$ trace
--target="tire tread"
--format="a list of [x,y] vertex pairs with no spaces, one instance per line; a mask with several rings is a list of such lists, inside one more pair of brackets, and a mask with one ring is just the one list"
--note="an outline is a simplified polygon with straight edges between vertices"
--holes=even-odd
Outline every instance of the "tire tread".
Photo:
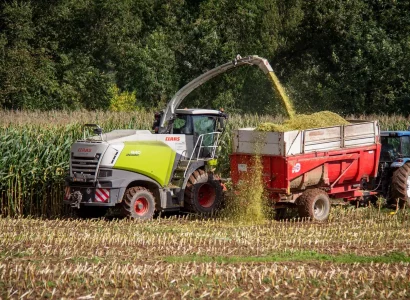
[[[131,204],[132,200],[136,193],[141,192],[141,191],[149,193],[151,195],[155,203],[155,198],[150,190],[144,187],[138,186],[134,187],[131,187],[126,190],[125,193],[123,197],[122,206],[123,214],[128,217],[132,217],[131,206]],[[154,206],[154,212],[155,210],[155,204]],[[153,216],[153,212],[152,214],[151,218]]]
[[[317,197],[317,196],[321,195],[325,195],[327,199],[329,199],[327,193],[321,189],[315,188],[314,189],[310,189],[305,191],[297,200],[299,216],[303,218],[305,218],[310,217],[313,221],[314,219],[313,215],[314,217],[313,203]],[[322,221],[327,220],[327,215],[325,219],[323,220],[319,220]],[[329,205],[330,207],[330,202]]]
[[407,163],[402,166],[393,172],[391,187],[391,200],[394,201],[399,200],[399,205],[403,207],[406,203],[406,206],[410,207],[410,197],[407,196],[407,179],[410,175],[410,163]]
[[[192,175],[190,176],[187,184],[185,190],[185,195],[184,200],[185,204],[185,208],[189,211],[203,215],[207,215],[210,213],[203,211],[205,210],[198,206],[200,205],[195,203],[195,190],[196,186],[195,185],[199,184],[213,181],[212,174],[211,176],[202,169],[197,169],[199,170],[194,171]],[[214,183],[216,189],[216,195],[215,204],[211,210],[217,210],[221,204],[222,200],[222,187],[219,187],[215,180]]]

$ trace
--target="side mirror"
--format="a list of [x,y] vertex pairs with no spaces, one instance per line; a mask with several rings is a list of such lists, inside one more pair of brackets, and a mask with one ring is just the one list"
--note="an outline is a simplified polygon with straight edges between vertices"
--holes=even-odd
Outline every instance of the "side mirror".
[[160,112],[159,114],[158,112],[154,114],[154,121],[152,127],[152,131],[153,129],[155,133],[158,133],[160,122],[162,116]]
[[83,138],[86,139],[86,128],[93,128],[93,132],[95,135],[99,135],[102,141],[102,138],[103,128],[96,124],[84,124],[83,127]]
[[97,135],[101,135],[103,133],[103,129],[99,127],[93,129],[93,133]]
[[225,129],[225,117],[218,117],[218,123],[217,130],[221,132]]

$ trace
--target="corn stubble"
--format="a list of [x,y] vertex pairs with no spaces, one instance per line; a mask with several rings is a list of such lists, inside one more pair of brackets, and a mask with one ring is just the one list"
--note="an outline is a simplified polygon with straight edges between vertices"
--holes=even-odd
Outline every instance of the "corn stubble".
[[[252,262],[252,257],[268,257],[275,253],[297,253],[303,251],[313,251],[323,254],[341,255],[348,254],[375,256],[401,252],[409,256],[410,218],[406,211],[390,215],[373,208],[355,209],[341,209],[335,208],[328,224],[320,224],[288,221],[284,222],[267,221],[263,225],[241,226],[234,222],[218,220],[190,220],[183,218],[158,219],[147,222],[135,222],[128,220],[53,220],[0,218],[0,297],[35,299],[42,297],[60,299],[138,298],[142,299],[163,298],[211,299],[216,298],[230,299],[247,298],[289,298],[293,299],[316,298],[324,299],[357,298],[377,299],[386,298],[397,299],[410,297],[409,283],[410,267],[409,262],[377,263],[335,263],[331,261],[300,261],[296,260],[282,261]],[[233,262],[217,262],[220,256],[231,258]],[[185,257],[189,259],[181,262],[172,261],[171,257]],[[209,258],[206,262],[199,260],[202,256]]]

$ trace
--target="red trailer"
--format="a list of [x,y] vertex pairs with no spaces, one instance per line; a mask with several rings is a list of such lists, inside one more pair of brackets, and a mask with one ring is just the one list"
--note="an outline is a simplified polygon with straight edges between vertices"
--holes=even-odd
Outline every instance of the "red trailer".
[[327,127],[299,131],[279,132],[259,132],[251,128],[238,129],[235,133],[233,139],[233,153],[231,157],[231,176],[234,184],[238,184],[241,179],[255,177],[253,167],[255,155],[260,155],[263,170],[262,175],[267,193],[278,209],[297,205],[301,217],[308,217],[320,221],[327,219],[330,209],[330,198],[336,198],[348,201],[362,200],[377,193],[372,190],[377,173],[380,154],[379,127],[377,122],[363,122],[353,121],[350,125]]

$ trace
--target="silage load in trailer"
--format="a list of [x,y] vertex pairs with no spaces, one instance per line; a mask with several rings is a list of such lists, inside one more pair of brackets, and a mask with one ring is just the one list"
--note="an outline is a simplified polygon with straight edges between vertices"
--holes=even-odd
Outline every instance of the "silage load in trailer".
[[284,132],[296,130],[302,130],[316,128],[329,127],[333,126],[346,125],[351,124],[339,115],[335,113],[328,111],[322,111],[310,115],[302,114],[297,115],[294,117],[283,122],[283,124],[278,124],[266,122],[267,123],[261,123],[256,129],[257,131],[274,132]]

